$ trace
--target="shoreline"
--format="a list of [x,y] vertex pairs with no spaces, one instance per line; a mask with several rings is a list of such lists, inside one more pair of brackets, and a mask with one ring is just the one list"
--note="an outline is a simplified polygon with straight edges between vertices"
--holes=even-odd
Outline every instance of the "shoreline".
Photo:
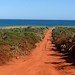
[[75,27],[75,26],[60,26],[62,25],[56,26],[38,26],[40,25],[32,26],[20,26],[14,25],[16,26],[0,26],[0,29],[11,29],[18,28],[22,28],[33,27],[31,28],[38,27],[46,27],[50,28],[63,27]]
[[[47,26],[0,26],[0,29],[11,29],[18,28],[22,28],[33,27],[31,28],[38,27],[49,27]],[[50,28],[52,28],[51,26]]]

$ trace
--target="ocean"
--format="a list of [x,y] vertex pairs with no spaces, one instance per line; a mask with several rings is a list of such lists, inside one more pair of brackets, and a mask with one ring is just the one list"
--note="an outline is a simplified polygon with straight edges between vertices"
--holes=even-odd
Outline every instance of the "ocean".
[[18,19],[0,19],[0,26],[75,26],[75,20],[28,20],[20,19],[22,20]]

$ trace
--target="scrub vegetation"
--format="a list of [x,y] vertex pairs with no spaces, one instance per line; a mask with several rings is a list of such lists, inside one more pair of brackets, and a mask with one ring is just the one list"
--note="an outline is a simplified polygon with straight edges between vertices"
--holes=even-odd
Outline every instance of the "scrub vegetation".
[[0,29],[0,65],[4,64],[11,60],[13,59],[11,58],[17,58],[19,56],[24,56],[30,54],[31,50],[36,47],[36,43],[40,42],[44,37],[44,34],[47,29],[47,27],[27,27],[23,28],[19,27],[21,28],[14,28],[4,29]]
[[75,27],[57,27],[53,29],[52,36],[53,38],[53,42],[56,46],[57,50],[61,52],[69,58],[71,58],[73,61],[75,58]]

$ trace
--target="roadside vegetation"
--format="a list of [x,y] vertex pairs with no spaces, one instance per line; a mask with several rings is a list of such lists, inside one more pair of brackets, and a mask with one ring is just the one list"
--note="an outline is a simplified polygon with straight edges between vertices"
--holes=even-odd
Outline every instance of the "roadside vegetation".
[[44,37],[44,33],[46,32],[47,28],[48,27],[27,27],[23,28],[19,27],[21,28],[16,28],[4,29],[0,29],[0,65],[4,64],[11,60],[13,59],[11,58],[17,58],[19,56],[24,56],[30,54],[31,50],[36,47],[36,43],[40,42]]
[[53,41],[53,42],[56,46],[58,51],[62,52],[64,55],[69,56],[67,57],[75,60],[75,27],[57,27],[55,28],[54,28],[52,33]]

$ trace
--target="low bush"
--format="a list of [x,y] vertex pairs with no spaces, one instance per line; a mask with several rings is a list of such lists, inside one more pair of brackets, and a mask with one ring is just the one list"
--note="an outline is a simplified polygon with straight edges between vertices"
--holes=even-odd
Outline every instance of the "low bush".
[[4,64],[9,61],[13,58],[18,58],[16,57],[21,56],[28,55],[31,51],[32,49],[36,47],[36,45],[35,44],[42,40],[44,36],[44,31],[48,28],[44,27],[27,27],[23,28],[19,27],[21,28],[16,28],[4,29],[0,29],[0,64]]
[[66,55],[73,57],[71,58],[75,58],[75,28],[73,27],[57,27],[55,28],[54,28],[52,33],[53,41],[52,42],[56,45],[57,49],[58,50],[64,53],[64,54],[68,54]]

